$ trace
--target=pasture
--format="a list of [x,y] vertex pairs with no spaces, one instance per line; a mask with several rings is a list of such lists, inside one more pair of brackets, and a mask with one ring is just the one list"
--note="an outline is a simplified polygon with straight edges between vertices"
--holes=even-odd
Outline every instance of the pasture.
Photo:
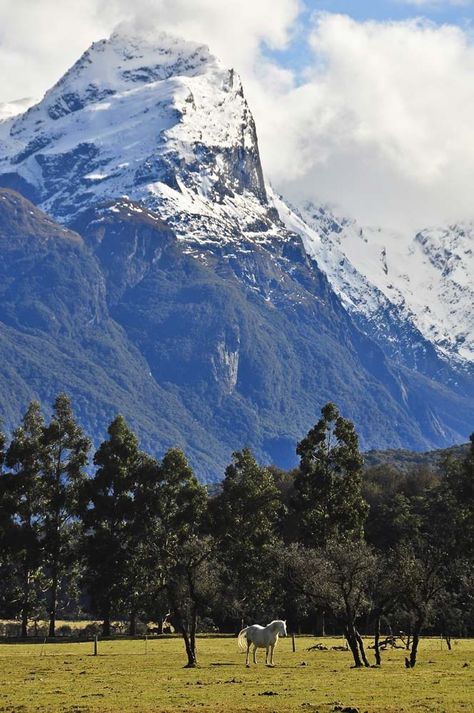
[[184,670],[185,656],[182,639],[172,637],[160,639],[107,641],[99,643],[99,656],[93,657],[93,643],[21,644],[0,644],[0,712],[6,713],[145,713],[199,711],[203,713],[245,712],[266,713],[317,712],[322,713],[353,708],[363,713],[411,713],[472,711],[474,707],[474,640],[455,641],[451,652],[437,639],[423,639],[420,646],[419,661],[414,670],[404,668],[405,650],[398,649],[384,652],[382,668],[352,670],[350,651],[307,651],[309,647],[322,640],[326,646],[341,644],[341,640],[300,637],[296,640],[297,651],[292,653],[291,638],[281,639],[275,651],[275,668],[264,667],[264,651],[259,650],[257,666],[245,667],[245,654],[238,652],[236,638],[200,638],[198,642],[199,668]]

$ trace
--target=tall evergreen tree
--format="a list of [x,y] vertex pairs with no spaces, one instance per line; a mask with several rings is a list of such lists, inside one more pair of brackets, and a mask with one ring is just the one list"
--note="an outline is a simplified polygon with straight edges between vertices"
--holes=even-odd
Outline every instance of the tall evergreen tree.
[[209,541],[202,538],[204,520],[207,504],[207,491],[198,481],[181,450],[172,448],[165,454],[160,467],[160,477],[156,491],[157,516],[154,521],[154,530],[153,543],[158,555],[157,568],[157,576],[166,589],[173,623],[183,636],[188,660],[187,665],[192,668],[197,663],[196,639],[197,616],[199,609],[203,602],[203,591],[199,580],[204,576],[205,565],[212,551],[212,546]]
[[441,495],[446,507],[450,507],[451,512],[450,517],[451,522],[447,523],[449,530],[443,532],[443,539],[447,538],[448,532],[454,540],[458,556],[465,557],[470,563],[471,568],[474,563],[474,432],[470,437],[470,447],[464,458],[446,464],[446,477],[441,489]]
[[11,538],[12,521],[9,492],[9,483],[4,470],[5,448],[6,439],[4,434],[0,430],[0,615],[9,617],[12,597],[11,593],[12,565]]
[[273,596],[276,578],[278,574],[276,570],[275,549],[278,543],[277,526],[283,510],[279,492],[274,478],[267,468],[259,466],[249,448],[233,454],[233,462],[227,467],[221,492],[213,504],[220,555],[225,568],[225,577],[228,590],[232,596],[234,609],[240,618],[261,617],[270,614],[271,607],[276,605]]
[[360,538],[363,534],[363,527],[368,511],[367,505],[362,495],[362,474],[363,460],[359,450],[358,438],[352,423],[341,416],[334,404],[328,403],[321,409],[322,417],[297,446],[297,452],[300,457],[300,465],[295,480],[295,493],[293,501],[293,509],[299,524],[299,540],[309,546],[323,546],[331,539],[340,535]]
[[63,393],[56,398],[51,422],[44,428],[43,435],[42,470],[42,485],[45,499],[44,530],[44,551],[50,584],[48,593],[49,635],[54,638],[59,589],[62,582],[70,569],[72,554],[74,528],[71,527],[72,521],[79,511],[79,503],[83,485],[87,477],[84,469],[87,463],[91,443],[75,420],[70,401],[67,395]]
[[39,603],[40,588],[43,584],[43,560],[42,531],[45,515],[45,495],[41,476],[43,449],[43,439],[44,419],[38,402],[34,401],[29,405],[20,427],[16,429],[6,455],[6,463],[10,472],[5,476],[7,504],[11,517],[10,538],[10,548],[18,591],[19,609],[21,620],[21,635],[26,638],[29,618]]
[[91,598],[92,610],[103,618],[103,636],[110,636],[111,614],[123,613],[129,600],[127,582],[129,570],[132,566],[131,535],[133,524],[140,515],[134,508],[134,496],[136,472],[141,458],[137,437],[129,427],[122,415],[118,415],[109,426],[108,431],[109,438],[100,445],[94,456],[94,463],[97,467],[95,477],[86,483],[82,518],[85,528],[86,586]]

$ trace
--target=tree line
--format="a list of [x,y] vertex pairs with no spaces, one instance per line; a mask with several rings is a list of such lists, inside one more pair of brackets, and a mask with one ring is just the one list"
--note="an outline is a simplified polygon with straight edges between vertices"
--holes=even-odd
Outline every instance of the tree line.
[[404,474],[389,464],[365,470],[355,428],[330,402],[321,409],[321,418],[296,447],[300,465],[290,472],[258,464],[249,448],[234,453],[221,483],[210,491],[198,481],[181,449],[169,449],[160,461],[140,450],[138,439],[121,414],[110,423],[107,436],[91,457],[92,443],[76,422],[69,398],[63,393],[56,398],[50,422],[46,422],[39,403],[33,400],[9,442],[0,434],[0,617],[20,619],[22,636],[27,636],[29,621],[47,615],[50,638],[57,634],[57,614],[86,615],[102,620],[102,636],[110,635],[113,620],[127,619],[131,636],[137,632],[137,622],[162,622],[166,617],[183,636],[189,667],[197,664],[196,634],[205,621],[221,630],[237,631],[248,623],[286,617],[291,630],[344,633],[356,667],[369,665],[362,633],[374,634],[376,664],[381,665],[381,630],[397,635],[402,628],[411,643],[406,665],[415,666],[421,632],[434,630],[447,636],[471,634],[474,609],[474,433],[465,457],[446,459],[439,471],[421,470]]

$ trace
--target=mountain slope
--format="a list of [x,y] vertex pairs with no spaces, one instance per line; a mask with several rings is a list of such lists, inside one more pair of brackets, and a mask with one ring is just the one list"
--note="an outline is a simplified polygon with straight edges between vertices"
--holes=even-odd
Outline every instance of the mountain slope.
[[[146,446],[156,454],[174,443],[184,446],[202,478],[219,478],[232,450],[249,444],[260,458],[288,466],[295,462],[294,444],[314,422],[323,403],[331,399],[357,424],[364,447],[425,449],[465,440],[474,419],[474,407],[456,372],[432,349],[422,370],[414,359],[401,359],[371,332],[335,291],[316,250],[311,252],[306,233],[280,219],[282,212],[263,180],[255,125],[236,74],[224,68],[202,47],[163,36],[149,40],[119,34],[93,45],[35,108],[0,124],[0,185],[19,189],[56,220],[73,229],[77,246],[62,261],[55,258],[53,279],[28,297],[33,318],[24,307],[26,289],[13,282],[2,318],[6,351],[18,366],[18,379],[7,390],[14,404],[16,394],[38,394],[50,401],[59,387],[68,389],[79,402],[82,421],[97,439],[104,434],[104,422],[115,406],[133,417]],[[7,237],[16,234],[16,253],[39,275],[45,258],[36,242],[24,239],[22,221],[16,229],[10,216],[0,216]],[[48,365],[25,341],[32,332],[48,344]],[[408,325],[404,339],[413,349],[421,332]],[[17,196],[16,200],[41,223],[49,220]],[[395,340],[404,324],[397,313],[393,318]],[[63,314],[66,327],[55,329],[56,308]],[[62,359],[58,380],[50,372]],[[97,316],[93,317],[90,304],[94,293]],[[89,379],[84,363],[94,364]],[[51,240],[44,248],[57,254]],[[19,266],[10,262],[10,278]]]
[[[0,267],[1,283],[0,334],[0,382],[2,393],[1,416],[8,430],[17,425],[30,398],[38,398],[47,408],[61,389],[73,395],[75,409],[80,420],[97,443],[104,435],[108,422],[120,410],[139,431],[144,447],[156,451],[157,439],[161,449],[176,444],[187,447],[195,461],[199,455],[203,473],[211,472],[216,459],[208,454],[214,450],[223,462],[226,454],[218,440],[192,420],[177,396],[160,387],[150,376],[146,361],[128,339],[119,325],[110,318],[105,297],[105,280],[95,259],[80,236],[56,224],[19,195],[9,190],[0,190]],[[193,444],[195,440],[208,443],[209,452],[205,453]],[[192,433],[192,438],[185,439],[182,433]]]
[[160,35],[147,43],[142,37],[114,34],[110,39],[95,43],[36,106],[0,126],[0,173],[4,174],[3,186],[10,177],[10,187],[21,189],[47,212],[63,222],[69,222],[90,203],[122,195],[145,202],[149,208],[156,209],[177,228],[187,216],[181,231],[189,235],[190,229],[199,241],[209,242],[212,230],[218,233],[218,242],[242,232],[247,213],[252,224],[264,214],[265,191],[254,122],[243,94],[241,83],[234,71],[224,69],[205,47]]
[[[397,338],[392,354],[402,344],[404,348],[399,351],[399,357],[404,358],[411,352],[414,368],[423,368],[423,362],[432,358],[432,349],[442,358],[462,370],[474,373],[474,289],[472,277],[474,273],[474,224],[429,228],[411,234],[364,227],[351,220],[337,218],[327,209],[306,202],[295,212],[276,196],[275,202],[286,224],[302,235],[308,252],[316,258],[349,311],[376,333],[377,329],[387,331],[387,317],[411,328],[410,344]],[[389,347],[390,335],[386,334],[386,342]]]

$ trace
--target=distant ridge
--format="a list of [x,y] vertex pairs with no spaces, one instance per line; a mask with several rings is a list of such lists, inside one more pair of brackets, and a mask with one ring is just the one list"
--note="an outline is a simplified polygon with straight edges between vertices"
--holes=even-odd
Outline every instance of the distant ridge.
[[416,452],[403,449],[373,450],[368,451],[363,454],[365,466],[367,468],[371,467],[391,465],[404,472],[422,467],[428,467],[437,470],[442,470],[442,465],[445,460],[450,458],[459,459],[465,457],[469,451],[470,446],[467,442],[466,444],[456,445],[446,448],[423,452]]

